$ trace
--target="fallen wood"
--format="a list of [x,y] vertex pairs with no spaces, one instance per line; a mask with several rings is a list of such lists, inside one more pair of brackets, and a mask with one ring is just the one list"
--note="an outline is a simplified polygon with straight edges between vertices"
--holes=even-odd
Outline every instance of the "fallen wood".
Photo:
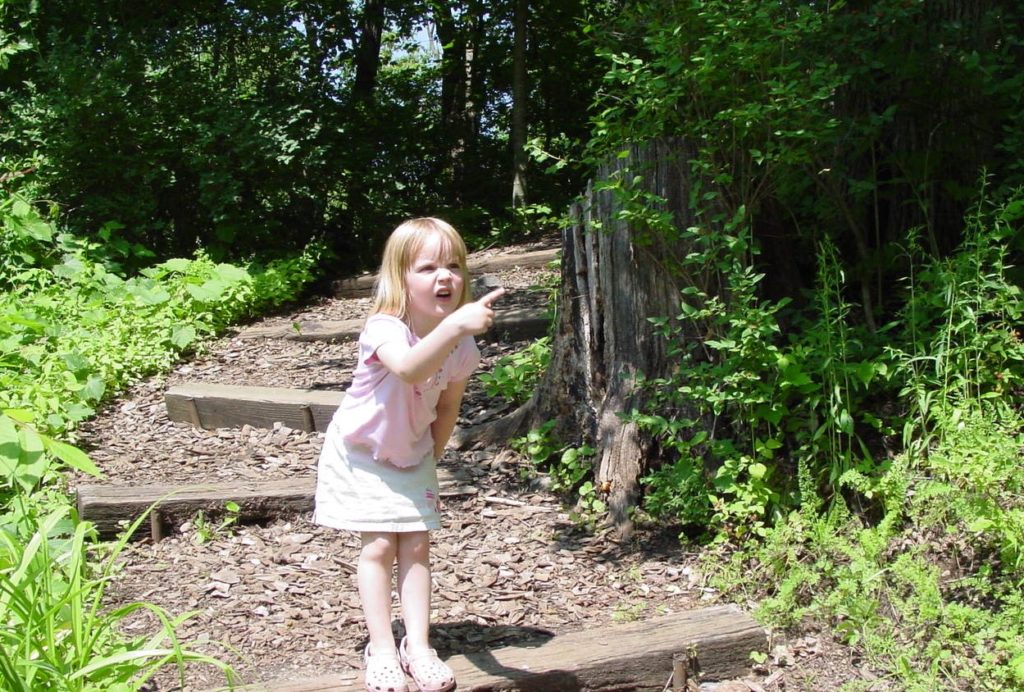
[[[237,336],[243,339],[281,339],[297,341],[311,341],[342,342],[357,339],[365,320],[361,319],[352,320],[320,321],[301,321],[293,323],[266,324],[248,327],[240,331]],[[551,318],[544,308],[514,308],[502,309],[498,307],[492,329],[479,338],[488,341],[515,341],[542,337],[546,334]]]
[[[547,640],[451,657],[446,662],[455,670],[459,690],[474,692],[520,691],[524,692],[640,690],[662,691],[673,672],[673,657],[683,654],[689,663],[688,675],[691,679],[724,680],[741,677],[749,672],[750,653],[767,651],[767,634],[757,623],[735,606],[719,606],[663,616],[626,624],[612,625],[554,636]],[[359,677],[332,675],[316,679],[270,681],[241,688],[252,692],[352,692],[362,689]]]
[[290,428],[309,432],[326,430],[334,413],[345,395],[341,392],[329,390],[292,389],[200,383],[190,383],[169,388],[165,395],[165,404],[171,421],[188,422],[205,429],[240,426],[244,424],[268,428],[279,422]]
[[[111,537],[155,505],[154,519],[148,527],[155,541],[200,511],[209,516],[223,515],[226,502],[234,502],[239,506],[238,519],[240,523],[256,523],[284,516],[312,513],[314,507],[315,477],[264,481],[198,484],[154,484],[137,486],[98,484],[82,484],[76,488],[79,517],[93,523],[101,536]],[[441,497],[465,494],[467,477],[442,468],[438,470]]]
[[[539,268],[547,265],[558,258],[559,248],[552,248],[511,255],[498,255],[471,261],[468,268],[472,277],[489,272],[501,271],[517,267],[530,268]],[[365,274],[360,276],[336,281],[332,285],[334,296],[338,298],[353,298],[366,297],[372,294],[376,280],[376,274]]]

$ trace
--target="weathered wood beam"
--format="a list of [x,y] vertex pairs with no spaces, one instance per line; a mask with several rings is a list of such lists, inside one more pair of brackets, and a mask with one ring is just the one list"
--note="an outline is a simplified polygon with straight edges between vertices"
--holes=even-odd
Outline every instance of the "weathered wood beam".
[[[172,526],[202,511],[207,514],[220,515],[229,500],[239,506],[239,522],[254,523],[286,515],[311,513],[314,507],[315,477],[291,478],[291,479],[200,484],[158,484],[136,485],[84,484],[76,488],[78,512],[81,518],[92,522],[102,537],[113,536],[155,504],[155,518],[148,527],[156,541]],[[474,493],[477,489],[466,485],[467,477],[442,468],[438,472],[441,497],[447,497]]]
[[169,418],[173,421],[188,422],[205,429],[240,426],[244,424],[268,428],[278,421],[290,428],[306,431],[326,431],[334,412],[340,404],[344,396],[342,392],[327,390],[293,389],[200,383],[190,383],[171,387],[165,394],[165,403]]
[[[558,258],[559,248],[552,248],[512,255],[499,255],[471,261],[468,266],[471,275],[475,276],[486,273],[506,270],[517,267],[530,268],[541,268]],[[376,274],[365,274],[360,276],[336,281],[332,285],[335,298],[351,298],[371,296],[376,279]]]
[[[351,320],[319,321],[300,321],[296,323],[263,325],[247,327],[238,333],[238,337],[244,339],[281,339],[299,341],[349,341],[357,338],[365,320],[361,319]],[[551,320],[545,309],[521,307],[503,309],[498,305],[493,328],[479,338],[485,341],[507,340],[511,341],[538,338],[545,335]]]
[[[683,654],[690,663],[689,678],[704,680],[724,680],[741,677],[749,672],[750,653],[767,651],[767,634],[754,620],[734,606],[718,606],[554,636],[546,640],[451,657],[446,661],[455,671],[459,690],[474,692],[518,691],[523,692],[641,690],[662,691],[673,671],[673,656]],[[360,676],[332,675],[315,679],[270,681],[241,688],[252,692],[354,692],[362,689]]]

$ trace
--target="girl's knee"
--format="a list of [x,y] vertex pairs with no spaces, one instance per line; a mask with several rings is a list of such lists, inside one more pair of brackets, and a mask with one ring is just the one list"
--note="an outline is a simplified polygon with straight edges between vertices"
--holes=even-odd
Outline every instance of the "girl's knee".
[[396,560],[398,545],[397,535],[392,533],[363,533],[362,537],[362,548],[360,554],[360,559],[378,563],[390,565]]
[[409,559],[418,562],[425,562],[429,560],[430,544],[429,535],[427,531],[406,533],[399,535],[399,559]]

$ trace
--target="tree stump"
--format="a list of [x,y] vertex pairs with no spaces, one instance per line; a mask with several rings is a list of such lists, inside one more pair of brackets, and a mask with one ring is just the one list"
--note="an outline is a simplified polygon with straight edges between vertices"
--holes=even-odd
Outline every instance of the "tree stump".
[[[504,442],[547,420],[555,420],[559,439],[569,444],[586,443],[596,447],[595,486],[605,492],[612,519],[624,534],[630,531],[629,512],[639,498],[639,477],[658,453],[656,441],[622,415],[644,408],[651,394],[637,385],[636,375],[655,378],[669,376],[675,365],[668,357],[667,342],[656,333],[650,318],[673,317],[679,313],[680,289],[688,283],[679,270],[688,247],[673,234],[647,233],[624,220],[619,199],[611,190],[589,187],[584,200],[571,208],[572,223],[564,228],[560,292],[551,363],[530,401],[507,417],[478,430],[465,431],[457,441],[458,446]],[[634,190],[656,195],[666,202],[658,211],[669,214],[677,230],[693,225],[687,204],[690,150],[680,142],[662,141],[640,148],[634,147],[627,158],[617,160],[600,171],[599,180],[625,179]]]

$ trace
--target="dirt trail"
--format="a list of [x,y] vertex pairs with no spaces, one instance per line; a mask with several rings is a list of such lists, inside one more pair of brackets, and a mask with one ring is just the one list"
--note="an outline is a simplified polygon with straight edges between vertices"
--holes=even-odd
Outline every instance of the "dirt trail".
[[[445,526],[433,536],[435,592],[432,640],[442,656],[521,642],[552,634],[681,611],[714,603],[715,593],[707,588],[697,566],[697,554],[679,545],[674,531],[641,529],[626,543],[617,543],[607,531],[594,531],[573,521],[561,501],[530,479],[523,461],[505,446],[447,454],[441,464],[465,481],[445,499]],[[288,516],[267,524],[218,529],[215,521],[190,521],[164,541],[134,543],[124,556],[123,571],[109,591],[112,604],[144,599],[176,613],[196,612],[178,631],[182,639],[225,659],[249,682],[314,677],[335,672],[358,677],[365,640],[354,576],[358,537],[314,526],[307,516]],[[323,436],[279,427],[202,430],[168,420],[162,398],[167,386],[194,381],[285,387],[345,389],[355,358],[355,344],[243,339],[231,334],[212,343],[206,352],[164,377],[139,383],[82,428],[82,442],[106,474],[105,482],[121,485],[313,476]],[[364,318],[369,299],[324,299],[295,311],[269,317],[263,323]],[[497,280],[510,289],[509,304],[545,304],[545,290],[534,288],[551,277],[551,269],[502,271]],[[844,651],[819,646],[792,654],[819,683],[819,663],[839,682],[857,677]],[[765,668],[738,689],[783,689],[820,689],[795,667],[781,672]],[[476,380],[469,389],[459,425],[477,424],[506,412],[508,405],[487,397]],[[190,668],[185,690],[206,690],[223,682],[213,670]],[[481,343],[485,371],[502,355],[523,348],[527,343]],[[154,690],[181,689],[172,674],[155,680]],[[144,631],[152,625],[143,616],[127,625],[133,631]]]

